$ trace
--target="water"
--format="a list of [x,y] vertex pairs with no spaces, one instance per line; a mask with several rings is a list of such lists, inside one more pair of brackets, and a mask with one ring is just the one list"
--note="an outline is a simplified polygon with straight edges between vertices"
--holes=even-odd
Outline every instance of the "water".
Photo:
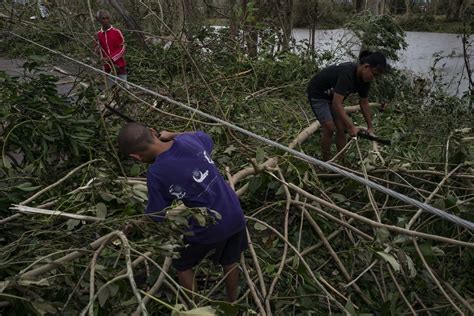
[[[449,94],[461,96],[464,92],[468,91],[468,80],[463,58],[463,49],[460,37],[456,34],[440,33],[418,32],[406,32],[406,40],[408,47],[399,53],[399,61],[391,64],[397,68],[403,69],[432,81],[436,72],[437,84],[441,84],[444,90]],[[316,50],[332,50],[337,49],[338,44],[341,40],[344,42],[353,40],[351,35],[345,29],[336,29],[332,30],[317,30],[315,36]],[[304,40],[309,40],[309,29],[293,29],[293,36],[298,43]],[[471,69],[474,68],[473,47],[468,53],[470,61]],[[436,53],[446,56],[434,65]],[[356,46],[359,44],[354,42]]]

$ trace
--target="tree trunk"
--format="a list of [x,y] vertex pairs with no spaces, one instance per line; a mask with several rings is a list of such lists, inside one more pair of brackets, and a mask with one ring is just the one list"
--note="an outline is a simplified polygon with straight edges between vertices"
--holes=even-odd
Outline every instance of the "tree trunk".
[[450,0],[448,4],[448,7],[446,13],[446,20],[451,21],[449,20],[454,20],[459,19],[460,7],[462,6],[463,0]]
[[412,14],[411,4],[411,0],[405,0],[405,5],[406,9],[405,14],[407,16],[411,16]]
[[291,34],[293,21],[293,14],[292,16],[293,8],[293,0],[278,0],[277,2],[279,9],[276,13],[280,16],[280,21],[282,32],[282,46],[285,50],[289,47],[289,43],[291,38]]
[[379,14],[384,15],[388,13],[387,11],[386,13],[386,7],[385,0],[380,0],[379,3]]
[[170,25],[171,31],[179,37],[180,39],[183,31],[185,18],[184,7],[182,0],[171,0],[169,6],[169,11],[167,12],[172,12],[173,16],[171,18]]
[[372,13],[374,15],[379,15],[379,1],[381,0],[367,0],[365,4],[365,9]]
[[438,0],[431,0],[430,6],[429,7],[429,11],[428,11],[430,15],[436,16],[437,14]]
[[196,27],[199,14],[198,10],[199,2],[196,0],[183,0],[184,22],[184,31],[188,39],[192,37],[194,33],[195,27]]
[[[252,13],[249,13],[247,9],[248,0],[242,0],[242,4],[244,12],[243,17],[245,25],[245,31],[244,40],[247,51],[250,56],[256,56],[258,51],[258,40],[257,19],[258,11],[261,7],[261,0],[257,0],[253,1],[256,12]],[[255,14],[252,19],[248,19],[249,14]]]
[[143,31],[141,27],[131,15],[123,5],[122,1],[113,0],[109,0],[110,5],[120,14],[124,21],[128,29],[132,30],[134,35],[142,47],[147,47],[147,44],[146,44],[144,35],[142,31]]
[[240,25],[237,14],[238,10],[238,4],[236,0],[230,0],[230,10],[229,33],[230,39],[234,39],[237,37],[240,26]]
[[361,12],[363,9],[365,5],[365,0],[355,0],[353,1],[354,5],[354,8],[356,12]]
[[454,20],[460,20],[465,10],[466,4],[466,0],[458,0],[457,2],[456,0],[457,6],[454,12],[453,19]]

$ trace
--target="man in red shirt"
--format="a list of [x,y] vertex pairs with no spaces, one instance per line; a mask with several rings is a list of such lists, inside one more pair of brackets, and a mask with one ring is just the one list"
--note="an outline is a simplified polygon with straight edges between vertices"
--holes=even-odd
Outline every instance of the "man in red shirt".
[[126,48],[125,41],[121,31],[110,24],[110,15],[108,11],[104,10],[99,10],[96,15],[97,20],[102,26],[101,30],[97,32],[97,39],[100,47],[99,51],[101,58],[104,63],[104,71],[116,75],[122,79],[127,81],[126,62],[124,56]]

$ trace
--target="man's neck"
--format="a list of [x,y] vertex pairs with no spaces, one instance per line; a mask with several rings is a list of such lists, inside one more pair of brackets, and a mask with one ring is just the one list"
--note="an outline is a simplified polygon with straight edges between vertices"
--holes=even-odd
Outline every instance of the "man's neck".
[[112,25],[108,25],[107,27],[102,27],[101,30],[103,32],[105,32],[111,29],[112,27]]
[[158,156],[169,150],[173,145],[174,141],[165,142],[159,141],[161,142],[157,143],[154,149],[155,156]]

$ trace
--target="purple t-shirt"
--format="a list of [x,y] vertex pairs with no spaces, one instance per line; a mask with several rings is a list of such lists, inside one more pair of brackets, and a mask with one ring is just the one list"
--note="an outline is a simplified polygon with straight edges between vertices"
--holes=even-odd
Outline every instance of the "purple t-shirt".
[[[241,230],[245,227],[245,221],[238,197],[220,174],[211,157],[213,146],[212,138],[203,132],[199,131],[194,133],[186,133],[176,136],[170,149],[156,157],[147,172],[148,202],[145,214],[156,213],[171,205],[172,201],[176,199],[181,200],[188,207],[205,207],[219,213],[222,219],[216,219],[216,223],[201,227],[193,217],[188,220],[193,236],[186,236],[186,242],[200,244],[210,244],[224,240]],[[164,213],[157,216],[151,215],[152,219],[160,223],[164,218]]]

